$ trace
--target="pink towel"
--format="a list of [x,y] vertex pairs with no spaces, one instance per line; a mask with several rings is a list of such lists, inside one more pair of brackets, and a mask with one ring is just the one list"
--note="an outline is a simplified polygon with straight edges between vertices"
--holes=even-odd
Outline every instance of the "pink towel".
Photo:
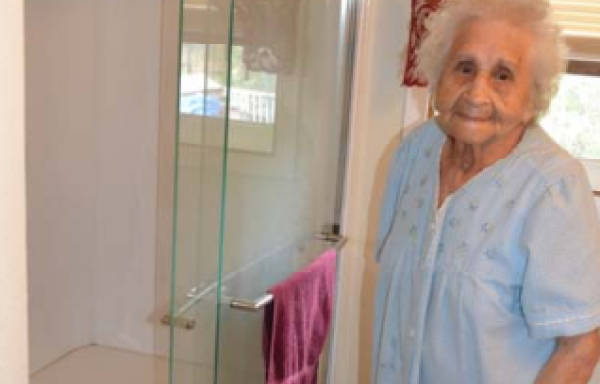
[[315,260],[307,267],[269,290],[274,296],[274,301],[265,308],[263,335],[263,354],[265,363],[267,384],[316,384],[319,358],[327,337],[332,317],[332,313],[336,264],[336,250],[329,250]]

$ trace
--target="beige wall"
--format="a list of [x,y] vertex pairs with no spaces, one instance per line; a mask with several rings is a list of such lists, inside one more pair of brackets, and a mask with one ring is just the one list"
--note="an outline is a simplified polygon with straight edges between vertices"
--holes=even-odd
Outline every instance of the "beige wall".
[[0,46],[0,114],[2,118],[0,126],[0,211],[0,303],[0,384],[24,384],[28,383],[27,356],[26,278],[25,213],[25,176],[24,139],[24,43],[22,2],[18,0],[2,1],[2,11],[0,15],[0,35],[2,39]]

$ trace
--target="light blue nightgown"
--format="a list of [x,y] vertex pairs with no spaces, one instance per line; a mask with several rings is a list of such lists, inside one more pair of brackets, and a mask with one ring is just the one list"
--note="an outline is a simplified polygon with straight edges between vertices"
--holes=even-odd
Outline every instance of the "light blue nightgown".
[[442,208],[436,209],[439,157],[446,137],[434,121],[430,121],[411,133],[400,146],[392,163],[382,209],[378,253],[380,273],[376,302],[373,367],[374,384],[531,384],[553,351],[556,337],[583,333],[600,326],[600,226],[590,187],[581,165],[551,140],[541,128],[531,126],[510,155],[487,168],[447,199]]

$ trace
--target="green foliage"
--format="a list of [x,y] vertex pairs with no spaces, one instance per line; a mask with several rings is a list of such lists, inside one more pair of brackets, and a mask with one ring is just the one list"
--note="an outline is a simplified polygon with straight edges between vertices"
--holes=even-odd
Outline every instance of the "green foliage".
[[[211,80],[223,85],[224,89],[227,79],[227,70],[228,66],[227,59],[228,54],[227,45],[221,44],[184,44],[182,51],[182,73],[189,74],[206,73]],[[275,92],[277,79],[276,75],[260,72],[248,71],[243,60],[243,46],[234,46],[232,54],[232,70],[231,75],[232,87],[265,92]]]
[[241,88],[265,92],[275,92],[277,77],[276,75],[260,72],[248,71],[243,61],[243,47],[239,46],[234,46],[232,57],[232,87]]
[[579,158],[590,159],[600,159],[600,103],[600,78],[572,75],[567,75],[562,78],[559,92],[553,101],[550,113],[542,119],[542,126],[557,142],[563,146],[573,155]]

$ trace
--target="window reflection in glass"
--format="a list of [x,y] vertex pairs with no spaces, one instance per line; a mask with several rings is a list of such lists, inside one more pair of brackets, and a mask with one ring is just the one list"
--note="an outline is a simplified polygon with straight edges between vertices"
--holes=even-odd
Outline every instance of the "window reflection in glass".
[[[220,44],[194,44],[184,43],[182,52],[181,73],[180,113],[188,115],[223,117],[226,101],[226,79],[227,63],[225,46]],[[277,75],[263,72],[257,72],[246,70],[242,57],[244,48],[240,46],[234,46],[232,54],[232,61],[230,115],[231,120],[251,123],[272,125],[275,121]]]

